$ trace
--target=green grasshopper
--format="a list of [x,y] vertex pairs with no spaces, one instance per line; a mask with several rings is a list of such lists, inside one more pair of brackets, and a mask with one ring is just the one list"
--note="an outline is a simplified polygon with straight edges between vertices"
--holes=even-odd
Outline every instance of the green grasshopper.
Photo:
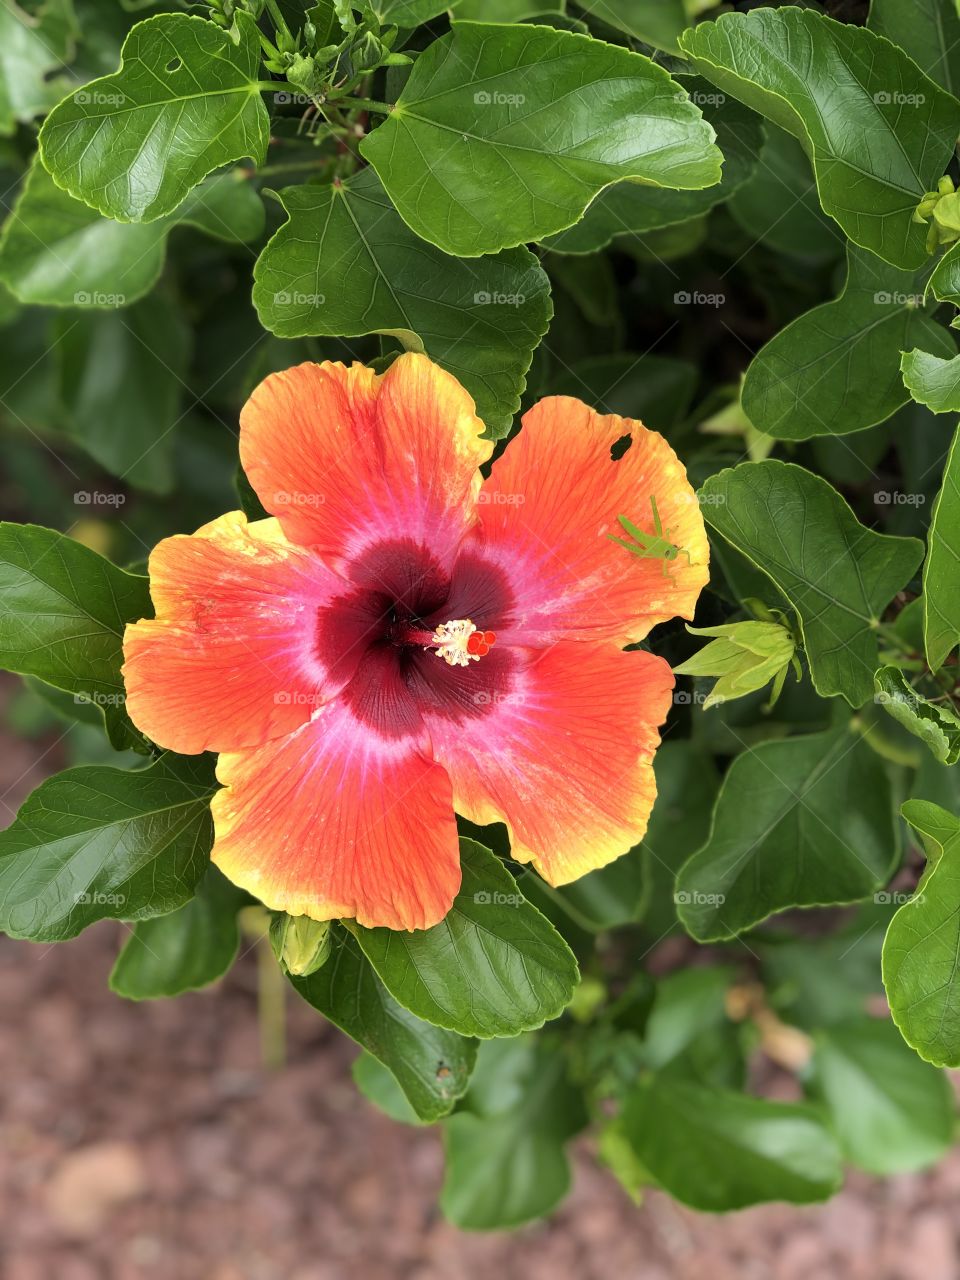
[[668,563],[677,559],[680,554],[686,556],[689,564],[693,564],[689,552],[685,549],[673,543],[665,536],[671,530],[664,530],[660,518],[655,497],[651,496],[650,500],[653,516],[655,533],[651,534],[644,531],[631,522],[627,517],[621,515],[617,518],[625,531],[633,538],[634,542],[608,534],[607,536],[640,558],[660,559],[663,563],[663,575],[669,576]]

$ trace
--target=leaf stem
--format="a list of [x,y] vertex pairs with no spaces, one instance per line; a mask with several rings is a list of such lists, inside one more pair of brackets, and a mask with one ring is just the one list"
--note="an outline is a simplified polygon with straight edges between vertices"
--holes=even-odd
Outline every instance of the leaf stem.
[[360,97],[349,96],[341,100],[338,105],[351,109],[358,107],[384,115],[390,115],[394,109],[394,105]]

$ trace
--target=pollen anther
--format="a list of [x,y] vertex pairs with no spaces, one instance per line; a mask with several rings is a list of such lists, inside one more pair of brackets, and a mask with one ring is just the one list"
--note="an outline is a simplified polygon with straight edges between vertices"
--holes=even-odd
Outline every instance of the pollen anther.
[[432,645],[437,655],[450,665],[467,666],[471,660],[476,661],[488,653],[496,638],[495,633],[491,631],[479,631],[470,619],[450,620],[438,626],[432,635]]

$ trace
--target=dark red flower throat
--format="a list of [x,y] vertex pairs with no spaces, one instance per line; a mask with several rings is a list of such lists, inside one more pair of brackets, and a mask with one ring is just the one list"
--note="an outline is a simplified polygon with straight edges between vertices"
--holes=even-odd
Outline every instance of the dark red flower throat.
[[483,640],[485,651],[465,666],[450,666],[428,641],[438,627],[453,620],[469,619],[480,632],[496,633],[512,621],[514,598],[504,573],[472,547],[460,551],[449,574],[426,548],[408,539],[387,540],[370,547],[350,564],[347,575],[354,587],[317,612],[317,652],[357,719],[390,739],[420,732],[425,714],[460,721],[485,715],[512,692],[517,659],[509,649]]

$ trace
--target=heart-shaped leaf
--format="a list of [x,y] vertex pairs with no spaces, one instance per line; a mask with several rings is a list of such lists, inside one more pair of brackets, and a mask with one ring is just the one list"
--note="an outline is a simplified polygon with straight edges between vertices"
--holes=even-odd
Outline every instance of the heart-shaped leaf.
[[708,478],[700,492],[703,514],[708,523],[774,582],[798,613],[813,684],[822,696],[840,694],[857,707],[873,696],[873,676],[879,664],[876,628],[884,608],[915,572],[923,552],[919,540],[879,534],[861,525],[841,496],[827,481],[796,465],[772,460],[738,465]]
[[899,48],[863,27],[838,22],[808,9],[785,7],[722,15],[716,22],[703,22],[682,35],[679,44],[701,74],[802,141],[812,157],[822,208],[837,221],[851,240],[891,263],[904,268],[917,268],[926,260],[925,231],[912,217],[925,192],[935,188],[951,159],[960,127],[960,103],[936,84]]
[[774,913],[788,908],[849,902],[866,897],[884,885],[898,851],[889,784],[882,760],[861,737],[845,729],[763,743],[736,756],[723,780],[707,843],[684,864],[675,882],[679,916],[689,932],[700,941],[732,938]]
[[611,183],[629,178],[659,187],[696,190],[719,182],[721,157],[711,129],[677,83],[663,70],[641,55],[576,34],[546,27],[454,22],[452,31],[422,52],[389,118],[365,139],[360,150],[377,171],[397,211],[418,236],[457,256],[477,256],[542,238],[574,224],[595,194]]
[[0,238],[0,278],[21,302],[46,305],[106,308],[129,305],[148,292],[158,280],[164,263],[167,237],[174,227],[188,224],[226,242],[248,242],[261,234],[265,219],[262,201],[249,182],[243,181],[238,170],[212,176],[191,191],[174,213],[149,223],[120,223],[104,216],[58,187],[43,167],[35,161]]
[[137,923],[124,945],[110,974],[109,985],[118,995],[137,1000],[171,997],[206,986],[223,976],[235,959],[239,944],[237,913],[245,898],[244,892],[229,882],[212,864],[207,869],[194,897],[172,913]]
[[443,1124],[446,1165],[440,1205],[448,1218],[463,1230],[504,1230],[548,1213],[565,1195],[570,1186],[570,1171],[565,1145],[588,1121],[581,1093],[568,1081],[564,1055],[540,1046],[530,1037],[484,1042],[479,1051],[476,1074],[462,1106]]
[[956,342],[922,308],[923,283],[920,273],[898,270],[874,255],[852,245],[848,254],[848,276],[840,296],[803,314],[776,334],[750,363],[742,389],[743,408],[754,427],[776,438],[793,440],[858,431],[884,421],[909,399],[898,369],[900,351],[916,345],[945,356],[956,353]]
[[135,25],[124,42],[119,71],[91,82],[59,103],[46,119],[40,133],[40,156],[59,187],[108,216],[122,222],[152,221],[174,210],[207,173],[246,156],[262,164],[269,139],[269,116],[259,96],[260,45],[254,21],[244,10],[237,10],[232,34],[203,18],[179,13],[162,13]]
[[[126,573],[86,547],[57,532],[34,525],[0,524],[0,593],[4,605],[0,620],[0,667],[36,677],[102,709],[111,741],[116,748],[143,747],[143,739],[125,713],[125,691],[121,675],[123,634],[126,623],[152,614],[147,577]],[[78,495],[89,503],[90,493]]]
[[104,766],[77,766],[47,780],[26,800],[12,826],[0,834],[0,932],[35,941],[58,941],[73,937],[84,928],[101,919],[140,920],[173,912],[192,896],[208,865],[213,832],[209,801],[215,789],[211,759],[166,755],[147,770],[131,772]]
[[466,1090],[476,1057],[476,1041],[426,1023],[397,1003],[382,984],[353,937],[338,928],[330,959],[309,977],[289,977],[293,987],[308,1002],[392,1071],[409,1102],[422,1120],[433,1121],[448,1113]]
[[837,1144],[814,1107],[776,1102],[671,1079],[664,1075],[639,1085],[629,1097],[619,1125],[643,1165],[664,1189],[690,1207],[712,1212],[730,1211],[763,1202],[779,1200],[800,1204],[825,1200],[838,1189],[842,1178],[841,1157]]
[[479,843],[465,839],[461,841],[462,883],[449,914],[431,929],[408,932],[352,927],[355,938],[386,988],[406,1008],[432,1024],[482,1038],[510,1036],[542,1026],[545,1021],[557,1017],[571,999],[579,977],[575,957],[554,927],[522,894],[501,861]]
[[814,1080],[829,1109],[831,1121],[847,1158],[860,1168],[879,1176],[920,1169],[934,1163],[951,1146],[954,1124],[953,1095],[947,1078],[912,1053],[891,1021],[863,1018],[853,1022],[834,1026],[817,1033],[813,1066]]
[[657,188],[631,181],[617,183],[604,189],[588,207],[582,219],[566,230],[544,240],[545,245],[554,251],[567,254],[594,253],[621,235],[640,235],[697,217],[730,198],[752,175],[762,142],[761,125],[756,115],[735,101],[717,93],[709,83],[697,77],[682,77],[680,82],[716,132],[716,141],[724,157],[722,179],[718,184],[700,191],[676,191]]
[[356,336],[376,332],[396,336],[410,349],[423,350],[460,379],[473,396],[492,436],[507,433],[519,406],[534,348],[546,331],[552,311],[548,278],[527,248],[509,249],[475,263],[453,258],[415,236],[396,213],[372,170],[366,169],[343,184],[290,187],[279,195],[290,219],[267,244],[255,267],[254,302],[263,325],[285,339],[307,335]]

